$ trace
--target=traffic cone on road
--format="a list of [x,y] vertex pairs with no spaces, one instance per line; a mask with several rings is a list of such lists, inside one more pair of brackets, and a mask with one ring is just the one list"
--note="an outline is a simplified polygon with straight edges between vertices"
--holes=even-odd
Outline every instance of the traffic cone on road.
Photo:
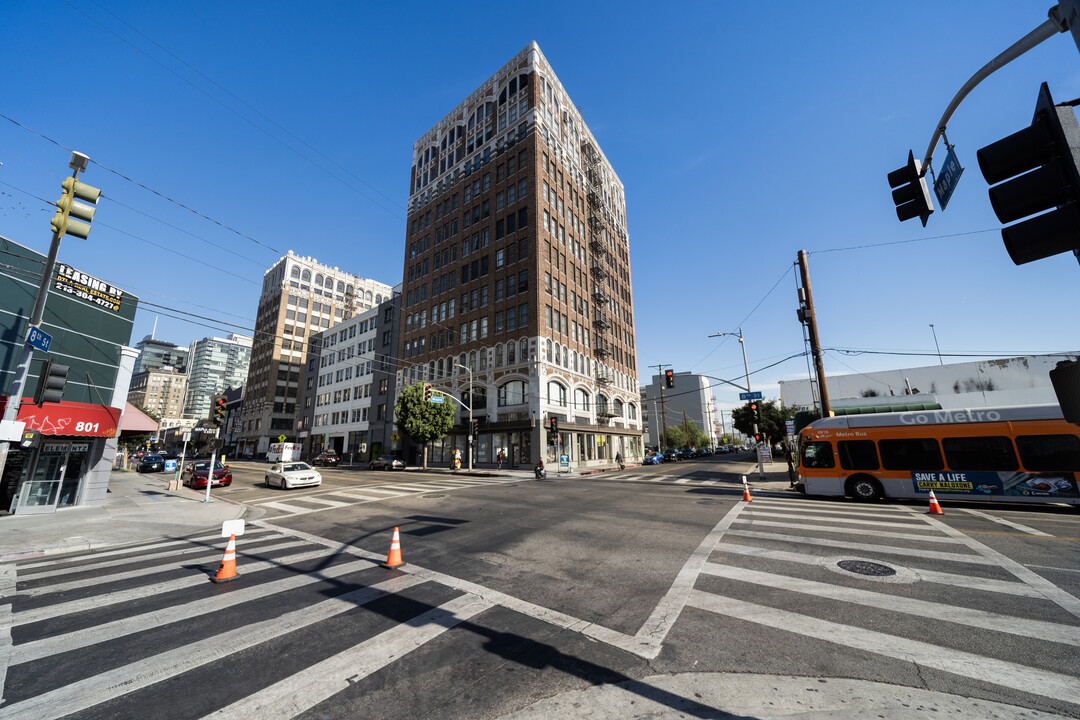
[[943,513],[942,509],[932,489],[929,492],[929,507],[928,514],[935,514],[942,515]]
[[742,476],[742,480],[744,489],[742,500],[746,502],[752,502],[752,500],[748,486],[747,481],[745,476]]
[[231,534],[229,539],[227,547],[216,576],[209,578],[213,583],[221,583],[237,579],[238,575],[236,571],[236,555],[235,534]]
[[401,555],[399,528],[395,527],[393,533],[391,544],[387,559],[381,566],[385,568],[392,569],[405,565]]

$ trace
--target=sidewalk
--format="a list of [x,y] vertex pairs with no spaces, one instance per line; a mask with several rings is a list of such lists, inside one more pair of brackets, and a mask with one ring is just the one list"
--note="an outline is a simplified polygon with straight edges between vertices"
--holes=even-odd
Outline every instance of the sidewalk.
[[209,504],[204,502],[205,492],[183,488],[173,491],[167,489],[173,474],[140,475],[134,472],[114,471],[111,476],[107,498],[103,505],[62,509],[52,514],[0,516],[0,562],[38,556],[134,542],[161,537],[180,537],[217,528],[225,521],[242,517],[246,509],[243,505],[214,496]]

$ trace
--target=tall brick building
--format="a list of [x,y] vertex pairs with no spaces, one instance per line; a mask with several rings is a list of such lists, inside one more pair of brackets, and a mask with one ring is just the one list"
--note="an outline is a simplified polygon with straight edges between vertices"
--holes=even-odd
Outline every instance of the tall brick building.
[[[611,464],[617,452],[629,460],[641,454],[641,418],[624,187],[536,43],[530,44],[414,143],[404,262],[398,387],[424,381],[472,406],[478,425],[475,460],[480,465],[497,461],[500,451],[511,464],[526,465],[567,455],[574,468]],[[448,462],[453,449],[467,450],[467,411],[462,411],[453,434],[433,450],[433,462]]]

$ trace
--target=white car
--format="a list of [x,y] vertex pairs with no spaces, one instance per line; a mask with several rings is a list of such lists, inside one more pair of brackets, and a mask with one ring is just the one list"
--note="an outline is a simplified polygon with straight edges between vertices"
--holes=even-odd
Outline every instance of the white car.
[[267,471],[265,477],[265,483],[267,487],[274,486],[284,489],[321,485],[322,478],[319,472],[305,462],[287,462],[272,465]]

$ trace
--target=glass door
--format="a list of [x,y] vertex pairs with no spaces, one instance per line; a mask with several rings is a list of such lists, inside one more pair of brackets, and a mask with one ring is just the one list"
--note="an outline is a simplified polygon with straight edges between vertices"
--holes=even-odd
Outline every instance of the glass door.
[[68,507],[76,505],[78,500],[80,485],[87,468],[90,446],[90,442],[72,442],[65,464],[62,481],[61,480],[58,502],[59,506]]
[[24,484],[15,514],[41,514],[54,512],[59,498],[61,483],[63,479],[69,443],[65,442],[52,442],[44,444],[39,454],[30,480]]

